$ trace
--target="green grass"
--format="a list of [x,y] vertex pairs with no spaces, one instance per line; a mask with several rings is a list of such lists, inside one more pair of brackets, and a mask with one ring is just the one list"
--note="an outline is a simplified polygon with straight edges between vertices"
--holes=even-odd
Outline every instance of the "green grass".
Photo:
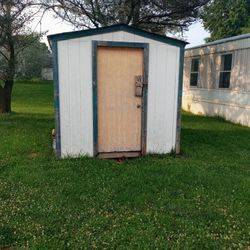
[[17,249],[168,249],[250,249],[250,129],[229,123],[219,119],[195,116],[187,113],[183,114],[182,147],[183,156],[179,158],[172,156],[150,156],[118,163],[111,160],[101,160],[89,158],[58,160],[54,157],[51,147],[51,130],[54,126],[53,109],[53,86],[49,83],[22,83],[15,84],[13,103],[14,114],[0,116],[0,247],[10,247]]

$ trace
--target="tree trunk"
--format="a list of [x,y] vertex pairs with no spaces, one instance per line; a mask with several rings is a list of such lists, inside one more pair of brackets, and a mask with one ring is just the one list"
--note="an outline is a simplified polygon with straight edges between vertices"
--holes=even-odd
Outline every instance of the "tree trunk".
[[5,109],[4,94],[4,90],[0,85],[0,113],[5,113]]
[[138,0],[136,3],[136,6],[135,4],[132,16],[132,25],[136,27],[138,27],[138,26],[140,15],[141,1]]
[[[17,11],[15,15],[12,13],[13,7],[15,10],[15,5],[13,1],[2,1],[4,2],[1,7],[5,6],[4,17],[5,22],[3,26],[1,23],[1,29],[3,29],[3,34],[4,38],[2,42],[3,47],[6,54],[3,58],[7,59],[6,60],[6,69],[4,73],[3,86],[0,83],[0,113],[11,113],[11,99],[15,73],[16,58],[15,49],[15,38],[20,36],[15,34],[20,32],[24,26],[23,27],[22,18],[26,19],[25,18],[25,14],[21,15],[22,11],[29,5],[24,4],[23,10]],[[16,14],[19,19],[17,27],[15,23],[17,21],[13,19]]]
[[8,80],[7,82],[6,80],[4,87],[1,87],[0,85],[0,113],[10,113],[11,111],[11,100],[13,85],[13,80]]

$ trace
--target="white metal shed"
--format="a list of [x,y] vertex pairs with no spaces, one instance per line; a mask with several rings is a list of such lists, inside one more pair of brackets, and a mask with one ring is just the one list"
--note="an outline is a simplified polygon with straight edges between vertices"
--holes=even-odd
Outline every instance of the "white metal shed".
[[122,24],[94,29],[52,35],[48,37],[53,50],[55,111],[56,121],[56,152],[59,157],[90,155],[104,158],[133,157],[150,153],[162,154],[180,150],[180,126],[184,49],[186,42],[164,36],[151,33]]

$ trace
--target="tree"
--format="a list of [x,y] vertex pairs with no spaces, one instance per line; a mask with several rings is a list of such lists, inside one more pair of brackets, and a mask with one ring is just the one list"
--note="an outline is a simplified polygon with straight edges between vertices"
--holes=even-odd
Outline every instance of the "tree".
[[45,43],[40,42],[40,35],[38,34],[31,34],[33,42],[27,47],[22,51],[19,54],[17,58],[16,73],[16,74],[15,78],[24,80],[30,80],[36,78],[41,78],[41,72],[43,68],[47,68],[52,67],[52,61],[51,54],[47,47]]
[[32,8],[36,1],[28,0],[1,0],[0,3],[0,70],[0,90],[0,113],[7,113],[11,112],[11,98],[16,68],[16,60],[19,53],[26,47],[33,42],[29,34],[29,30],[25,27],[32,21],[34,16],[38,10]]
[[202,15],[203,22],[205,29],[211,33],[211,37],[206,40],[208,41],[212,41],[233,36],[239,35],[250,31],[250,0],[214,0],[204,8],[204,12]]
[[141,28],[150,31],[158,33],[165,34],[167,30],[181,30],[185,29],[193,22],[197,19],[203,6],[211,0],[188,0],[190,1],[182,0],[115,0],[111,1],[103,0],[85,0],[87,1],[79,0],[45,0],[44,2],[46,7],[53,9],[56,15],[72,24],[77,28],[88,28],[104,26],[120,23],[124,23],[132,26]]

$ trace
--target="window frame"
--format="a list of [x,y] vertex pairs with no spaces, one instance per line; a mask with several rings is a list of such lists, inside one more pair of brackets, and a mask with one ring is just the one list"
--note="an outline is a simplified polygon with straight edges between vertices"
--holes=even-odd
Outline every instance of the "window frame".
[[[198,88],[200,81],[200,57],[192,57],[191,60],[190,67],[190,71],[189,86],[191,88]],[[191,85],[191,78],[192,74],[197,74],[197,84],[195,85]],[[192,71],[192,67],[193,63],[192,65],[193,60],[198,60],[198,71]]]
[[[223,90],[230,90],[231,88],[231,77],[233,66],[233,58],[234,60],[233,53],[231,52],[224,52],[219,55],[220,57],[220,68],[218,80],[218,89]],[[222,87],[221,84],[220,79],[221,81],[221,74],[223,74],[224,73],[230,73],[229,86],[227,87]],[[223,57],[228,56],[226,55],[231,55],[231,69],[229,70],[224,70],[225,62],[223,59]]]

